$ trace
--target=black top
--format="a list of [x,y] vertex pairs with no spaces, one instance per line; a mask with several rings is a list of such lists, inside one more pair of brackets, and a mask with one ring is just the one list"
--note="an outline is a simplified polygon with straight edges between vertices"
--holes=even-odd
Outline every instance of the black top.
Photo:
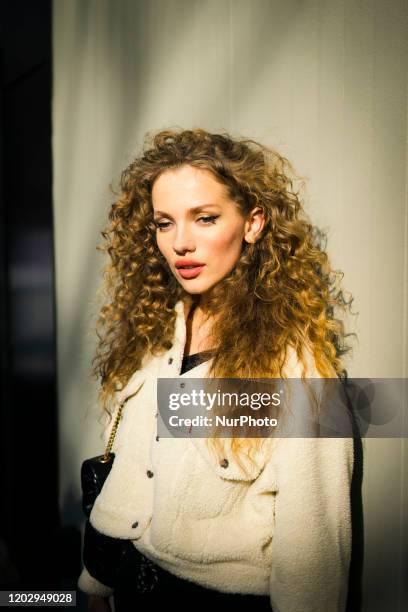
[[187,371],[208,360],[211,356],[212,352],[211,350],[207,350],[184,356],[182,362],[181,370],[180,375]]

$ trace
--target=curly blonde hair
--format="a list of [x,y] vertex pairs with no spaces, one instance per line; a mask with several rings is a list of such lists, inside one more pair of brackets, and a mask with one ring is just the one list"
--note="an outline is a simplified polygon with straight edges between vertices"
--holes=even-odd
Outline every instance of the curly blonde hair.
[[[188,165],[210,171],[223,186],[244,216],[259,205],[265,213],[265,224],[258,242],[245,244],[235,268],[211,290],[211,311],[218,313],[211,333],[217,341],[209,375],[222,378],[251,377],[285,377],[284,368],[289,344],[294,348],[305,373],[304,346],[310,347],[318,370],[323,377],[348,376],[340,358],[352,348],[344,343],[346,336],[343,323],[334,311],[350,309],[353,298],[346,299],[339,286],[343,273],[332,270],[325,248],[326,235],[309,222],[293,184],[297,177],[290,162],[274,150],[249,139],[233,138],[226,133],[210,133],[202,129],[166,130],[147,135],[142,152],[121,174],[120,191],[109,213],[110,225],[101,233],[106,242],[98,248],[107,252],[111,259],[104,272],[106,303],[102,306],[97,323],[98,347],[93,363],[93,373],[101,382],[100,400],[104,409],[109,412],[109,402],[117,390],[122,389],[132,374],[139,369],[146,354],[159,355],[171,348],[176,318],[175,303],[188,296],[168,267],[157,246],[151,194],[154,182],[164,171]],[[260,444],[260,439],[238,438],[231,441],[233,452],[246,452]]]

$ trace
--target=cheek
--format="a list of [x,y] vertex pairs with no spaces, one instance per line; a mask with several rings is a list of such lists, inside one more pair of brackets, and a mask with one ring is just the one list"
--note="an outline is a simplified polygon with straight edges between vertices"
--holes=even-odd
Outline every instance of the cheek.
[[211,254],[218,255],[222,254],[224,261],[235,259],[240,254],[242,245],[243,235],[241,232],[237,231],[232,233],[222,232],[212,237],[208,244]]
[[159,233],[158,235],[157,233],[156,240],[157,246],[159,250],[164,256],[168,253],[169,249],[169,243],[168,239],[166,242],[165,236],[164,238],[163,234]]

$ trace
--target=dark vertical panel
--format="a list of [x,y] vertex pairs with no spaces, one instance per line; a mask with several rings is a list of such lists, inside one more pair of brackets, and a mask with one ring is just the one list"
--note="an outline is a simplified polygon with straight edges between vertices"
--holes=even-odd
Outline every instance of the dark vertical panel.
[[1,322],[1,373],[2,393],[0,452],[1,464],[0,545],[8,550],[0,580],[0,588],[22,588],[51,589],[58,588],[61,578],[61,559],[67,560],[67,554],[58,547],[66,539],[59,527],[56,366],[52,185],[51,110],[52,87],[51,22],[51,0],[33,2],[16,0],[2,3],[1,38],[1,181],[0,254]]

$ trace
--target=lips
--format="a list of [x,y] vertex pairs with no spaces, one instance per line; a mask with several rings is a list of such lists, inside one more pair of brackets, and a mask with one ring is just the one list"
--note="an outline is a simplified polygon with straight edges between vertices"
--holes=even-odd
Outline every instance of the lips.
[[178,260],[174,263],[176,268],[195,267],[201,267],[205,265],[204,263],[193,260],[186,259],[184,260]]
[[176,268],[179,275],[184,279],[192,279],[197,277],[201,272],[204,268],[205,264],[183,262],[183,266],[178,262],[176,262]]

